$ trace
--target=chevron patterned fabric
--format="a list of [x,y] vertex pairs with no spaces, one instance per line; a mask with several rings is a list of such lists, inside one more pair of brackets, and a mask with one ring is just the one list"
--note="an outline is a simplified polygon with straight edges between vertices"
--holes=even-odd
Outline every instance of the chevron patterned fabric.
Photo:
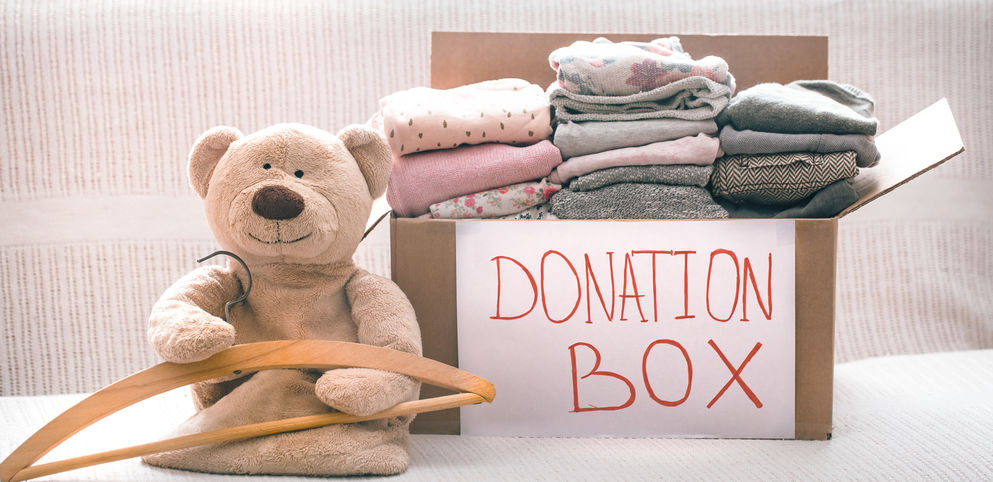
[[806,199],[822,188],[839,180],[855,176],[858,172],[855,161],[856,155],[853,150],[827,154],[809,153],[787,153],[764,155],[741,155],[727,156],[716,160],[711,180],[713,194],[737,202],[750,202],[759,204],[778,205],[792,204]]

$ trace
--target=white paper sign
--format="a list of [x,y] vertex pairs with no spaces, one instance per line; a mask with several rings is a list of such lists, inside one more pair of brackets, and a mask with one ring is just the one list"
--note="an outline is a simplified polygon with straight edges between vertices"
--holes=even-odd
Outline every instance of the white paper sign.
[[461,221],[456,228],[458,342],[459,367],[493,381],[497,392],[493,403],[461,408],[461,425],[463,434],[517,436],[647,436],[789,438],[794,437],[795,341],[794,274],[794,225],[792,220],[737,220],[733,221],[599,222]]

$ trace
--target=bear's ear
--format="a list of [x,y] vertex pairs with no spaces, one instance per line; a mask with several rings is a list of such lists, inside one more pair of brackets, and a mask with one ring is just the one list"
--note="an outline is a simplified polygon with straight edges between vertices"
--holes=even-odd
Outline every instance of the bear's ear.
[[389,180],[392,161],[391,151],[383,135],[377,130],[365,125],[354,124],[345,127],[337,134],[356,161],[366,181],[370,193],[374,199],[382,196],[386,190]]
[[189,162],[188,171],[190,184],[201,198],[205,198],[207,193],[210,178],[217,163],[227,151],[230,144],[244,136],[238,129],[226,126],[216,126],[203,133],[195,143],[189,155]]

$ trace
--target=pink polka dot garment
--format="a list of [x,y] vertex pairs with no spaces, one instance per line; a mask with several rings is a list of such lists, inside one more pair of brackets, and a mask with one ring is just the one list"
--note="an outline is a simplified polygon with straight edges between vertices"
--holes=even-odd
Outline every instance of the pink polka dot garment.
[[531,145],[547,138],[552,134],[549,101],[543,89],[524,80],[507,78],[482,82],[444,90],[420,87],[399,91],[380,100],[383,129],[394,155],[399,156],[432,150],[451,149],[460,145],[471,145],[487,143],[499,143],[515,145]]

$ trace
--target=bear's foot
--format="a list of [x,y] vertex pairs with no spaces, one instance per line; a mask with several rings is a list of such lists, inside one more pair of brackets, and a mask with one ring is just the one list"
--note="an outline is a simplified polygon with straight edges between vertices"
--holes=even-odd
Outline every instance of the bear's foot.
[[[213,473],[307,475],[354,475],[363,474],[392,475],[404,472],[409,464],[409,420],[391,419],[341,425],[335,425],[244,440],[203,446],[150,455],[143,458],[145,462],[156,466]],[[314,395],[314,385],[317,375],[294,370],[272,370],[258,373],[215,404],[191,417],[171,435],[176,436],[254,423],[330,412],[329,408]]]

